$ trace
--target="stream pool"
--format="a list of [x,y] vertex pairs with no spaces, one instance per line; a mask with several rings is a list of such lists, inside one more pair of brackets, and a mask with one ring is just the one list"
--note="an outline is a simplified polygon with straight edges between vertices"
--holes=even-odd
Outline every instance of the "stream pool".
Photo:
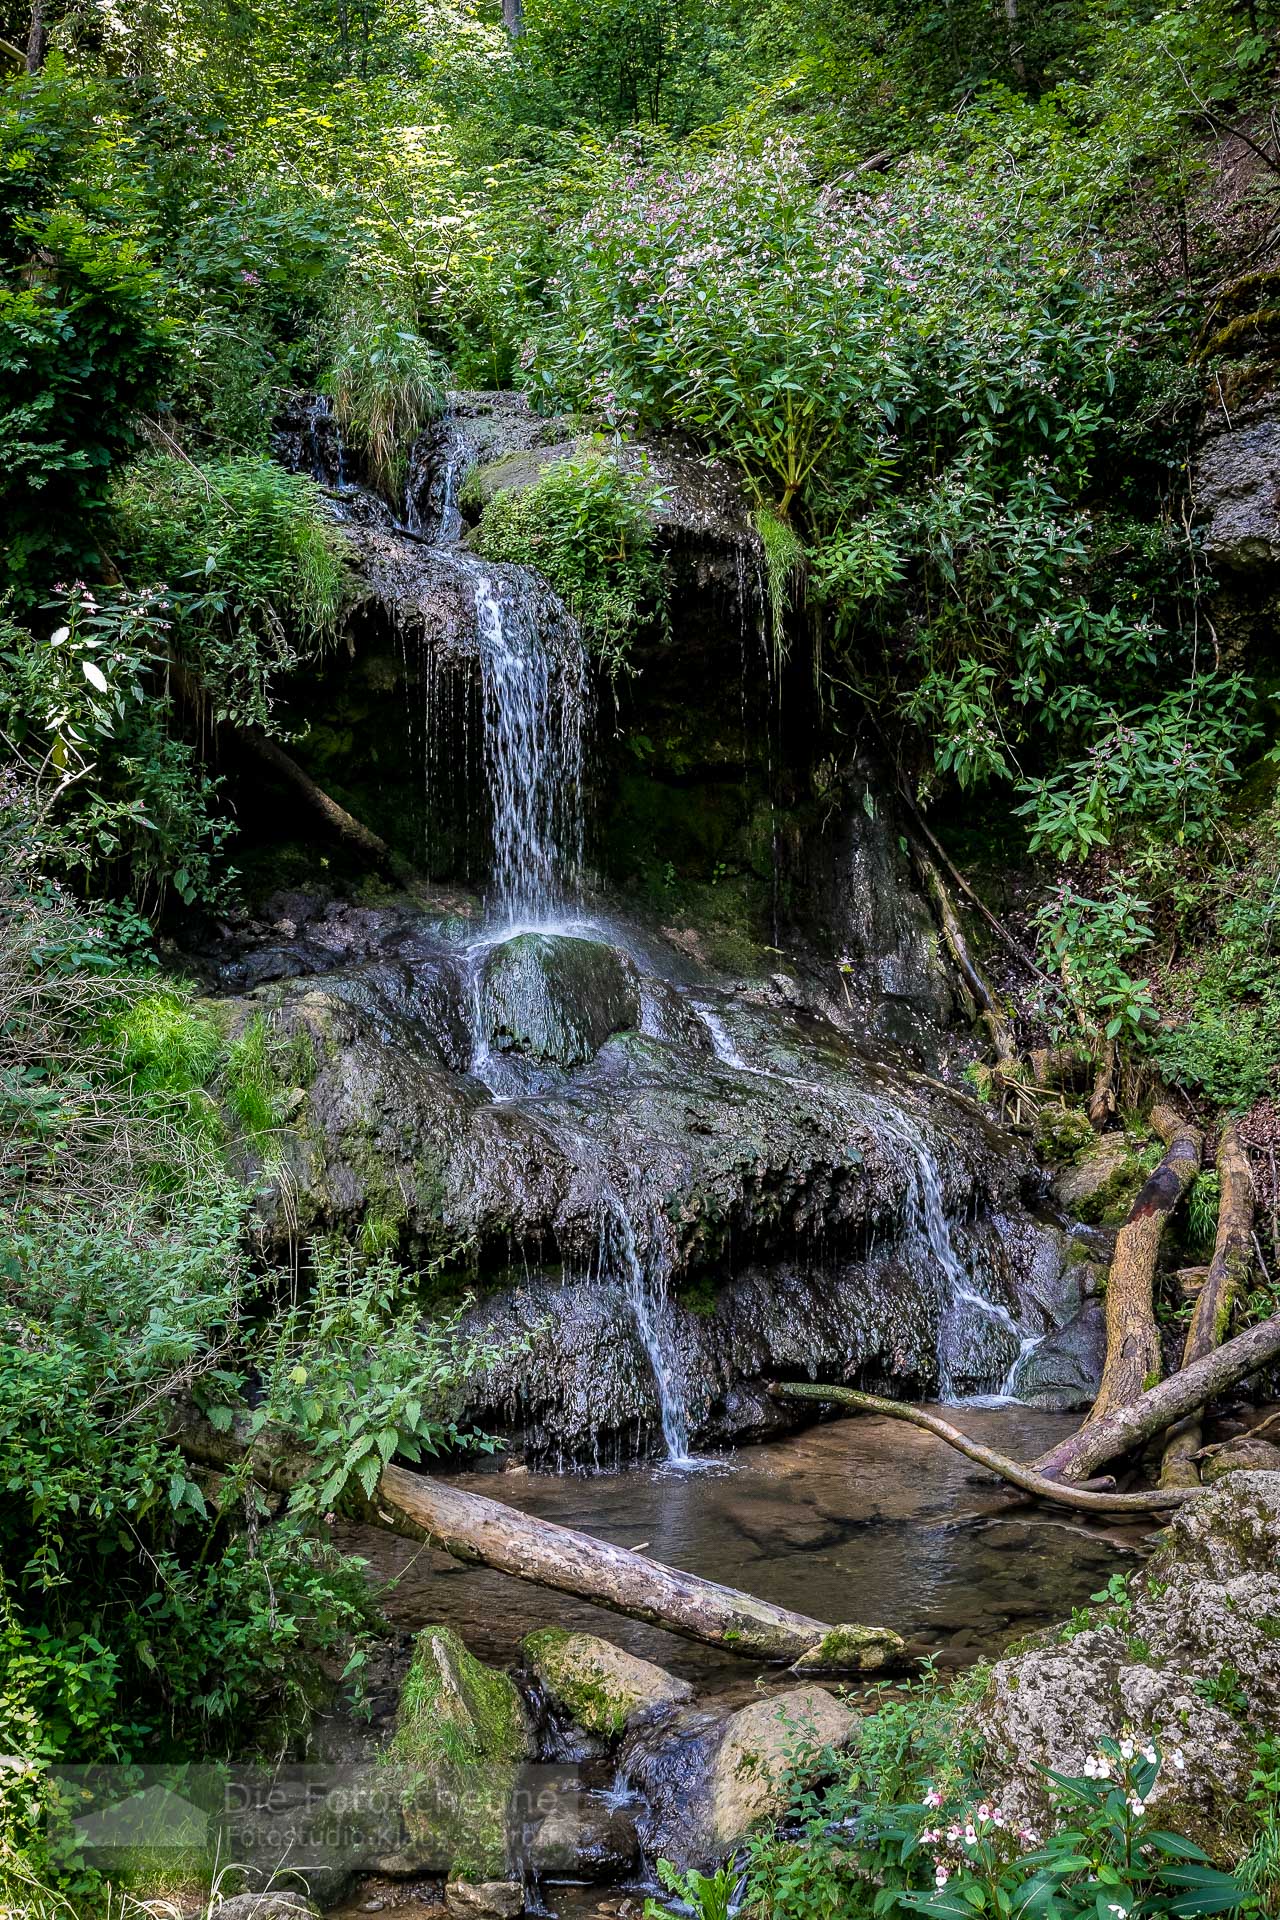
[[[905,1635],[915,1655],[936,1654],[942,1668],[956,1668],[997,1653],[1010,1639],[1068,1614],[1144,1551],[1153,1529],[1150,1521],[1103,1523],[1019,1501],[941,1442],[898,1421],[861,1415],[737,1452],[693,1472],[656,1468],[593,1476],[536,1475],[519,1467],[467,1473],[458,1482],[529,1512],[640,1549],[660,1560],[827,1620],[890,1626]],[[439,1622],[454,1627],[477,1656],[495,1665],[514,1665],[523,1634],[548,1624],[595,1631],[693,1681],[699,1693],[728,1702],[756,1696],[759,1670],[754,1664],[487,1570],[464,1567],[438,1552],[371,1529],[344,1529],[344,1545],[366,1557],[392,1623],[405,1630]],[[944,1409],[968,1432],[1027,1460],[1075,1427],[1075,1418],[1011,1406]]]

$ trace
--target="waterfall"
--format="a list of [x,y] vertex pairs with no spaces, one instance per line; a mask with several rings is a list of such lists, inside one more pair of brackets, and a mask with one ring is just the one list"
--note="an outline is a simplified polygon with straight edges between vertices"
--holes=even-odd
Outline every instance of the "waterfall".
[[504,924],[544,925],[574,895],[580,880],[583,849],[583,761],[588,695],[585,657],[577,629],[554,594],[530,569],[490,568],[469,555],[457,555],[472,583],[484,705],[484,760],[491,805],[493,846],[489,893],[491,906]]

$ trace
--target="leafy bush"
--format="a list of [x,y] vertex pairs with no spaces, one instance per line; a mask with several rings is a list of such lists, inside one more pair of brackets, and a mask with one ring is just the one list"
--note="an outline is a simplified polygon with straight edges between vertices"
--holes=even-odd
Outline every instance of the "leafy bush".
[[656,547],[652,514],[660,493],[643,471],[629,472],[604,454],[591,453],[550,463],[531,487],[498,491],[484,508],[474,539],[475,548],[487,559],[532,565],[550,582],[578,621],[587,645],[612,675],[625,668],[630,641],[639,626],[665,618],[667,585],[662,556]]
[[163,282],[140,245],[137,200],[125,183],[104,192],[104,176],[112,178],[111,99],[105,88],[75,77],[55,58],[43,73],[5,86],[0,106],[0,500],[5,524],[0,582],[31,604],[58,570],[73,572],[86,565],[99,533],[112,469],[135,444],[138,411],[156,405],[166,377],[171,329],[163,310]]
[[[791,1920],[838,1913],[868,1919],[902,1911],[955,1920],[983,1914],[997,1920],[1023,1914],[1065,1920],[1242,1912],[1249,1895],[1243,1881],[1214,1867],[1199,1846],[1155,1826],[1146,1809],[1164,1763],[1158,1745],[1127,1737],[1101,1740],[1080,1777],[1048,1772],[1055,1824],[1044,1838],[980,1797],[972,1781],[952,1772],[905,1803],[891,1804],[859,1791],[856,1775],[840,1779],[823,1796],[803,1792],[791,1809],[803,1839],[772,1837],[754,1842],[745,1891],[747,1904]],[[1180,1748],[1164,1756],[1175,1770],[1186,1765]]]
[[217,813],[218,782],[203,772],[193,746],[167,733],[165,708],[149,693],[168,654],[170,602],[157,589],[93,591],[79,581],[47,608],[35,632],[0,616],[0,728],[16,754],[11,782],[2,804],[15,824],[26,822],[18,858],[45,872],[74,877],[86,892],[114,883],[142,904],[159,905],[170,885],[185,902],[217,900],[230,880],[220,857],[230,829]]
[[1118,884],[1112,884],[1098,899],[1089,899],[1069,881],[1062,881],[1036,915],[1041,963],[1056,974],[1062,991],[1046,1007],[1057,1039],[1079,1040],[1096,1053],[1107,1043],[1132,1041],[1152,1012],[1149,982],[1130,973],[1129,961],[1150,944],[1149,907]]
[[155,455],[135,463],[122,477],[113,493],[113,517],[121,556],[132,574],[168,582],[174,622],[173,645],[211,703],[214,717],[270,728],[272,678],[331,643],[352,593],[346,541],[317,498],[313,483],[260,457],[245,455],[196,465],[184,459]]

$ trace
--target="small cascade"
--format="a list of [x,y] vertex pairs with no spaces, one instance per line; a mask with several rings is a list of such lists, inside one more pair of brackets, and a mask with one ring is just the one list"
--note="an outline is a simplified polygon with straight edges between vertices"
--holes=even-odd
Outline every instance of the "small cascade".
[[753,1071],[734,1042],[723,1019],[713,1007],[701,1002],[694,1002],[694,1009],[707,1031],[716,1060],[736,1071]]
[[455,546],[462,537],[465,525],[459,505],[459,493],[468,463],[468,451],[459,423],[452,414],[447,414],[436,426],[417,438],[410,453],[405,488],[405,530],[440,546]]
[[583,763],[588,697],[585,657],[577,630],[554,595],[531,571],[515,568],[492,570],[470,556],[457,556],[472,578],[484,697],[484,753],[493,819],[493,857],[490,878],[490,903],[505,923],[542,924],[572,898],[579,884],[583,852]]

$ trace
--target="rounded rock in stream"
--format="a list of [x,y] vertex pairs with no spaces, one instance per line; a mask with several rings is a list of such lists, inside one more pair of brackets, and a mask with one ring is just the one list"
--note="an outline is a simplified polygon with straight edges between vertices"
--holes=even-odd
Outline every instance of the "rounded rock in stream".
[[529,931],[496,945],[486,961],[481,992],[481,1019],[488,1042],[499,1051],[520,1053],[536,1061],[570,1067],[586,1064],[613,1035],[638,1027],[640,1016],[639,976],[631,959],[603,943],[574,936]]

